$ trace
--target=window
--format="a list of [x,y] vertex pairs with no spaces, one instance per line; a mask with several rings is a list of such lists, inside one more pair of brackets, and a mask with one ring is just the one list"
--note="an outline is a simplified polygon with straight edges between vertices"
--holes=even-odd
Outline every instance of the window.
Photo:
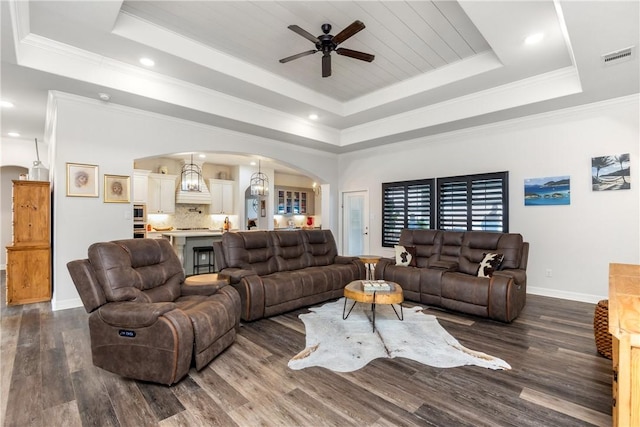
[[438,178],[438,228],[444,230],[479,230],[503,232],[508,232],[508,172],[499,172],[486,174],[443,178]]
[[387,183],[382,184],[383,205],[382,210],[382,247],[391,247],[398,242],[401,230],[405,228],[416,229],[424,229],[435,228],[445,230],[481,230],[503,232],[508,232],[508,172],[498,172],[486,174],[442,178],[432,179]]
[[435,206],[433,202],[434,188],[434,179],[388,183],[383,183],[382,188],[383,197],[382,220],[382,246],[390,247],[398,243],[401,230],[405,228],[420,229],[430,229],[434,223]]

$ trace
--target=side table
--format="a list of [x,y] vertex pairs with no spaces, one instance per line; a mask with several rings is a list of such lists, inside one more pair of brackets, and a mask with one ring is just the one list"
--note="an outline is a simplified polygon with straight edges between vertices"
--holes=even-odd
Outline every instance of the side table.
[[184,285],[186,288],[190,288],[189,294],[198,294],[207,295],[211,292],[230,284],[230,277],[227,275],[216,273],[212,273],[210,274],[203,274],[190,276],[185,278]]
[[358,257],[366,266],[366,280],[374,280],[374,272],[376,264],[380,260],[381,256],[373,255],[359,255]]

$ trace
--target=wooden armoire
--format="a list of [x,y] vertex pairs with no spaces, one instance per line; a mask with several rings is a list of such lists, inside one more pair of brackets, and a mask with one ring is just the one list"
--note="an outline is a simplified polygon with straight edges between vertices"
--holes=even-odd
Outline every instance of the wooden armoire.
[[7,305],[13,305],[49,301],[51,297],[51,223],[50,182],[39,181],[14,180],[12,198],[13,203],[12,213],[13,217],[12,244],[7,247]]

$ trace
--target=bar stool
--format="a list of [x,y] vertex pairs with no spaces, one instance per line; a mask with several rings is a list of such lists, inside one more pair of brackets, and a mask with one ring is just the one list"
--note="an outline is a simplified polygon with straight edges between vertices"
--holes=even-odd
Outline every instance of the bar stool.
[[[193,255],[194,259],[193,266],[193,274],[200,274],[200,269],[206,268],[208,273],[214,272],[214,265],[213,246],[198,246],[193,248]],[[202,255],[206,255],[205,260],[202,259]]]

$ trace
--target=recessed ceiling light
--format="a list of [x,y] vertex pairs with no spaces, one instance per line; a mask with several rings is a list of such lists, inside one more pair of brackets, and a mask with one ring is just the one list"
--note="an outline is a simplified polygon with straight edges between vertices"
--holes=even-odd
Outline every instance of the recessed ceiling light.
[[20,133],[16,132],[8,132],[8,136],[13,137],[19,137],[20,135]]
[[9,101],[3,101],[5,100],[1,101],[0,102],[0,106],[4,108],[13,108],[14,106],[14,104],[13,103]]
[[199,156],[197,157],[202,158],[206,158],[206,155],[204,154],[199,154]]
[[257,163],[255,161],[251,161],[250,164],[251,166],[255,166]]
[[139,62],[143,65],[148,67],[152,67],[155,65],[155,61],[149,58],[145,57],[141,58],[140,58]]
[[106,93],[98,93],[99,98],[104,101],[109,101],[110,99],[110,95]]
[[525,44],[530,45],[536,44],[543,40],[544,36],[544,33],[534,33],[525,38]]
[[312,120],[316,120],[318,119],[318,115],[316,114],[309,114],[308,118]]

